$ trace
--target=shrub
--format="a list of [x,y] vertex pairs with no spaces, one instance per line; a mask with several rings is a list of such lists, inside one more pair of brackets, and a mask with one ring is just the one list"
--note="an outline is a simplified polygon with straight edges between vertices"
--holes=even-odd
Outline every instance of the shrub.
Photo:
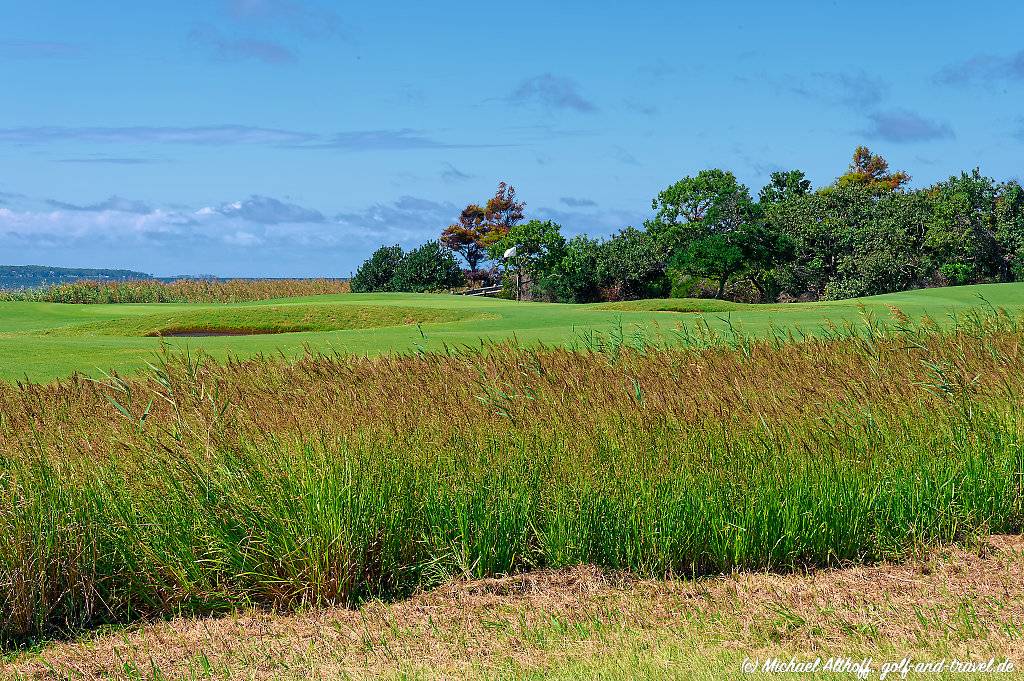
[[430,241],[406,254],[399,262],[393,277],[391,290],[418,293],[456,288],[465,285],[465,277],[452,251],[437,241]]
[[607,289],[618,292],[619,297],[626,299],[663,297],[669,293],[670,285],[666,272],[664,255],[651,234],[631,227],[621,231],[604,244],[599,265],[599,276]]
[[352,292],[359,293],[386,291],[394,291],[394,279],[399,266],[405,256],[402,248],[398,245],[392,246],[383,246],[378,249],[365,261],[360,266],[351,281]]
[[948,263],[940,266],[940,273],[950,285],[963,285],[970,279],[971,273],[971,267],[963,263]]

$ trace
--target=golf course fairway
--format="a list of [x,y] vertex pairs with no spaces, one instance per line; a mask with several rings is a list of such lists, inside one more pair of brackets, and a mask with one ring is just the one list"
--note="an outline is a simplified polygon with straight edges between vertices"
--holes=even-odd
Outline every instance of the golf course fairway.
[[703,319],[712,329],[758,335],[781,331],[808,334],[822,333],[832,325],[861,322],[866,312],[881,320],[891,319],[895,307],[912,319],[927,315],[940,324],[949,324],[956,316],[1002,308],[1011,314],[1020,314],[1024,305],[1024,282],[927,289],[844,301],[755,305],[691,299],[665,299],[585,305],[537,303],[447,295],[415,294],[355,294],[292,298],[240,304],[133,304],[79,305],[27,302],[0,302],[0,380],[46,382],[77,373],[95,377],[111,371],[126,374],[146,367],[164,343],[175,349],[201,350],[220,359],[273,353],[294,356],[309,348],[320,351],[365,354],[430,351],[511,339],[524,344],[581,345],[595,333],[669,341],[682,328],[696,329]]

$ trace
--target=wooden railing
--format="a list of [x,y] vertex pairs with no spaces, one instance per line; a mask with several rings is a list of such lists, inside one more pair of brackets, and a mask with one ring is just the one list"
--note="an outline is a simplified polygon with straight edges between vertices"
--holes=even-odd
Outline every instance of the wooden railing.
[[495,285],[497,286],[492,286],[466,290],[459,292],[459,295],[476,296],[488,296],[495,295],[502,290],[502,285]]

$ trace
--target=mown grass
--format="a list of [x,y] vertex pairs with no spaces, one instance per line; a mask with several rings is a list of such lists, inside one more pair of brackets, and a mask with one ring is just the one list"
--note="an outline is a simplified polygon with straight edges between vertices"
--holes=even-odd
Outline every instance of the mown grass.
[[631,301],[604,303],[593,305],[597,309],[602,309],[634,312],[635,311],[697,313],[730,312],[744,310],[766,309],[768,306],[745,304],[722,300],[689,298],[685,299],[669,299],[650,299]]
[[[697,306],[720,305],[714,301],[686,300],[637,301],[629,306],[672,307],[673,312],[605,308],[599,305],[529,303],[448,295],[410,294],[354,294],[304,297],[214,305],[158,304],[73,305],[27,302],[0,302],[0,381],[50,381],[79,372],[95,378],[113,370],[122,373],[141,372],[163,341],[179,349],[201,350],[220,360],[270,353],[300,358],[309,347],[360,354],[381,354],[426,351],[444,352],[446,347],[510,341],[525,345],[541,344],[573,347],[591,331],[607,334],[612,332],[671,340],[678,334],[705,324],[720,332],[770,337],[782,332],[796,337],[830,334],[830,326],[859,321],[862,308],[882,319],[891,318],[890,306],[898,307],[916,321],[930,315],[940,326],[955,326],[957,318],[973,311],[1005,307],[1012,314],[1024,314],[1024,283],[929,289],[849,301],[768,305],[738,305],[735,310],[688,312]],[[385,306],[453,310],[473,315],[473,322],[436,322],[421,330],[414,325],[376,326],[369,332],[363,328],[164,340],[141,336],[130,320],[137,316],[166,316],[195,312],[213,317],[240,308],[280,307],[291,305],[322,305],[325,315],[345,315],[330,308],[346,306]],[[102,334],[82,332],[81,326],[110,321]]]
[[83,281],[20,291],[0,291],[0,301],[28,301],[70,304],[173,303],[232,303],[289,297],[349,293],[349,282],[338,279],[290,279],[224,280],[183,279],[170,282],[150,280],[110,281]]
[[718,573],[738,569],[783,569],[902,557],[923,545],[1022,529],[1024,414],[1021,403],[1024,326],[1000,313],[961,320],[952,331],[903,319],[888,329],[871,322],[800,342],[716,335],[709,327],[675,345],[634,349],[608,339],[582,351],[504,347],[374,358],[310,354],[294,362],[268,357],[218,364],[203,357],[172,355],[141,378],[0,387],[0,638],[13,643],[112,622],[178,614],[221,612],[250,604],[280,609],[399,596],[459,574],[481,576],[586,563],[653,576]]
[[165,336],[209,333],[214,334],[260,334],[310,332],[326,332],[347,329],[365,329],[404,325],[447,323],[485,317],[471,310],[396,306],[288,304],[248,307],[181,309],[160,313],[131,316],[76,325],[70,328],[50,332],[65,335]]

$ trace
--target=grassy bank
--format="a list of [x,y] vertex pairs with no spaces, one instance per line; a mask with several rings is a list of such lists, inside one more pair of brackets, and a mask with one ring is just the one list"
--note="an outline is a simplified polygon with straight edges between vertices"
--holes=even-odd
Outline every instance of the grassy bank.
[[926,544],[1021,529],[1024,427],[1021,324],[1006,315],[967,318],[946,332],[904,321],[901,330],[870,325],[799,343],[706,335],[698,347],[630,349],[608,339],[583,352],[518,348],[368,358],[310,355],[293,362],[268,357],[219,364],[202,358],[175,356],[143,378],[0,387],[0,632],[8,642],[144,617],[219,612],[250,604],[282,609],[404,595],[457,574],[480,576],[585,563],[651,576],[718,573],[738,568],[779,570],[904,556]]

